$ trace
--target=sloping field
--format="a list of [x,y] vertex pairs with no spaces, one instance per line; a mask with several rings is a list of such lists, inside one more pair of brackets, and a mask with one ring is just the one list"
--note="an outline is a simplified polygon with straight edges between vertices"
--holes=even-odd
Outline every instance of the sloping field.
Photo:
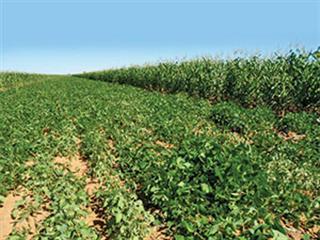
[[213,105],[207,100],[193,98],[184,93],[170,94],[149,91],[129,86],[71,77],[55,76],[43,76],[41,81],[34,81],[19,87],[13,84],[0,91],[0,239],[214,239],[318,239],[320,222],[320,129],[319,116],[314,112],[292,112],[277,114],[265,105],[249,109],[223,98]]

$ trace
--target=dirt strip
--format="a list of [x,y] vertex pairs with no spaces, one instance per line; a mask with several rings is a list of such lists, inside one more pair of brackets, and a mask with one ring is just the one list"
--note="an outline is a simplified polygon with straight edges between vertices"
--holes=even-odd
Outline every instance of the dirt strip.
[[146,240],[171,240],[174,238],[165,235],[165,228],[162,229],[158,227],[154,227],[151,231],[151,232],[148,236],[143,239]]
[[[0,240],[5,239],[15,230],[19,232],[25,232],[25,239],[28,240],[32,239],[37,233],[37,228],[38,224],[42,222],[46,218],[50,215],[49,209],[49,202],[45,203],[40,206],[36,206],[31,192],[24,188],[20,187],[13,191],[9,192],[2,205],[0,208]],[[13,217],[13,213],[15,213],[15,218]]]
[[14,220],[11,215],[15,207],[16,203],[17,202],[23,199],[23,197],[19,194],[13,191],[8,194],[0,208],[0,239],[6,239],[12,231],[14,226]]
[[[88,214],[84,220],[88,226],[96,229],[98,233],[102,233],[105,225],[105,221],[99,213],[99,209],[98,205],[95,200],[94,194],[101,185],[97,179],[91,178],[87,176],[89,168],[87,162],[81,157],[79,153],[72,157],[64,157],[58,156],[54,159],[54,163],[63,165],[64,167],[70,171],[78,178],[86,177],[86,181],[85,190],[89,196],[90,200],[89,206],[85,206],[85,210]],[[102,235],[100,239],[106,239]]]
[[[50,215],[49,206],[49,202],[45,203],[38,207],[37,210],[32,212],[27,218],[17,222],[15,229],[20,232],[26,232],[27,234],[25,239],[27,240],[31,240],[38,232],[38,226]],[[34,200],[29,197],[30,203],[27,205],[32,205]]]

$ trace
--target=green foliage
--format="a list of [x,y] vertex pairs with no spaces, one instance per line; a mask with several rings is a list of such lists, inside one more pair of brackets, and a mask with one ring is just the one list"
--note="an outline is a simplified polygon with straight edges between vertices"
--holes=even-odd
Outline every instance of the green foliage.
[[211,116],[210,118],[219,126],[238,133],[246,133],[266,130],[267,129],[272,129],[276,121],[276,117],[272,111],[266,108],[245,109],[231,102],[224,102],[213,105]]
[[237,58],[229,60],[223,60],[206,58],[180,62],[166,62],[151,66],[136,66],[125,68],[79,74],[76,76],[97,80],[123,84],[127,84],[151,90],[157,90],[169,92],[185,92],[192,96],[196,96],[208,99],[212,101],[232,100],[244,106],[267,106],[277,111],[298,109],[303,110],[307,108],[316,109],[320,107],[320,61],[315,52],[306,53],[300,50],[293,50],[284,55],[275,55],[269,58],[262,58],[258,56],[254,56],[246,58]]
[[110,237],[113,239],[126,240],[124,239],[143,240],[145,236],[149,233],[151,224],[154,220],[153,216],[145,210],[142,201],[138,199],[136,195],[124,187],[115,182],[117,180],[113,179],[113,181],[107,181],[105,187],[97,193],[97,197],[103,202],[104,211],[107,221],[107,225],[106,227]]
[[27,83],[38,81],[46,77],[44,75],[36,74],[31,74],[16,72],[0,72],[0,89],[5,88],[16,86],[19,84],[29,84]]
[[[82,153],[88,161],[93,174],[105,184],[95,194],[96,199],[101,203],[101,207],[103,210],[103,216],[102,216],[106,223],[105,230],[112,239],[126,240],[127,239],[139,240],[144,238],[149,232],[154,219],[152,215],[145,209],[142,201],[138,199],[137,195],[126,187],[124,182],[117,176],[117,172],[112,169],[112,164],[115,160],[115,156],[113,155],[111,150],[106,143],[106,136],[99,131],[88,126],[83,129],[83,135]],[[81,126],[84,126],[80,123]]]
[[284,116],[279,122],[278,127],[281,130],[286,132],[291,131],[293,131],[299,134],[310,133],[313,131],[317,131],[317,127],[319,130],[320,124],[320,118],[316,114],[312,114],[304,112],[301,112],[297,113],[289,113]]
[[[240,104],[250,100],[243,99],[239,102],[224,101],[221,92],[216,97],[222,102],[211,106],[206,100],[191,98],[184,93],[167,95],[117,84],[110,84],[72,77],[52,77],[18,89],[8,89],[0,94],[0,195],[4,196],[12,189],[22,184],[44,202],[49,200],[51,214],[41,225],[36,239],[99,239],[99,233],[85,224],[83,206],[89,205],[89,199],[84,189],[85,179],[77,178],[69,171],[57,167],[52,161],[56,155],[71,156],[79,151],[89,166],[88,176],[97,178],[103,183],[96,196],[108,226],[107,233],[115,239],[142,239],[154,224],[166,225],[167,233],[178,239],[258,239],[283,238],[287,233],[280,221],[286,220],[295,228],[308,229],[320,224],[320,171],[319,158],[320,152],[319,125],[316,115],[308,113],[289,113],[280,118],[271,112],[271,107],[244,108]],[[177,91],[186,78],[167,78],[166,71],[180,73],[174,64],[162,64],[163,75],[159,74],[161,81]],[[193,90],[193,95],[204,94],[199,86],[206,86],[205,74],[201,83],[186,74],[190,81],[184,91]],[[283,125],[306,136],[298,140],[285,139],[279,134]],[[145,80],[139,68],[132,68],[127,78],[122,78],[126,83],[132,71],[140,78],[132,78],[136,86]],[[198,62],[182,63],[178,66],[192,69],[192,74],[201,74],[204,70],[198,71]],[[158,80],[150,71],[148,76],[154,87]],[[32,158],[36,164],[30,168],[24,163]],[[241,134],[233,134],[233,128],[241,128]],[[236,60],[242,62],[233,69],[235,75],[239,66],[243,67],[242,60]],[[225,62],[217,62],[223,73]],[[221,86],[219,81],[212,80],[215,88]],[[248,91],[234,84],[236,91]],[[279,99],[291,99],[290,95],[284,95]],[[207,61],[205,69],[210,67],[213,62]],[[219,72],[210,71],[208,73],[218,76]],[[22,233],[15,233],[18,240]],[[209,98],[215,90],[211,90]]]

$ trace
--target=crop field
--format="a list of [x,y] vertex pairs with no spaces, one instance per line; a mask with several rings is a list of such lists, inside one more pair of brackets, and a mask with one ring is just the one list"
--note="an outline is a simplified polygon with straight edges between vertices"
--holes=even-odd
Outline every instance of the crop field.
[[16,73],[0,73],[0,239],[109,239],[138,240],[173,239],[177,240],[252,239],[266,240],[303,239],[320,239],[320,64],[315,54],[304,55],[293,52],[287,56],[270,60],[255,58],[216,62],[206,59],[175,64],[165,63],[155,66],[136,67],[70,76],[31,75]]

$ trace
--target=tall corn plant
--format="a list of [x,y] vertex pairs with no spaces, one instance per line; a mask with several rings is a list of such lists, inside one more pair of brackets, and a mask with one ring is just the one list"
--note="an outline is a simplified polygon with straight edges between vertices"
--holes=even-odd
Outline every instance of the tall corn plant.
[[92,79],[131,85],[152,90],[171,92],[185,92],[192,96],[202,97],[213,101],[228,100],[232,100],[246,107],[263,106],[269,106],[277,111],[288,110],[294,110],[317,109],[320,105],[320,75],[319,50],[310,53],[300,50],[292,50],[288,53],[284,55],[275,55],[269,58],[264,58],[260,56],[254,56],[246,58],[237,58],[229,60],[205,58],[179,62],[165,62],[154,65],[136,66],[99,72],[94,72],[76,75],[78,76]]

